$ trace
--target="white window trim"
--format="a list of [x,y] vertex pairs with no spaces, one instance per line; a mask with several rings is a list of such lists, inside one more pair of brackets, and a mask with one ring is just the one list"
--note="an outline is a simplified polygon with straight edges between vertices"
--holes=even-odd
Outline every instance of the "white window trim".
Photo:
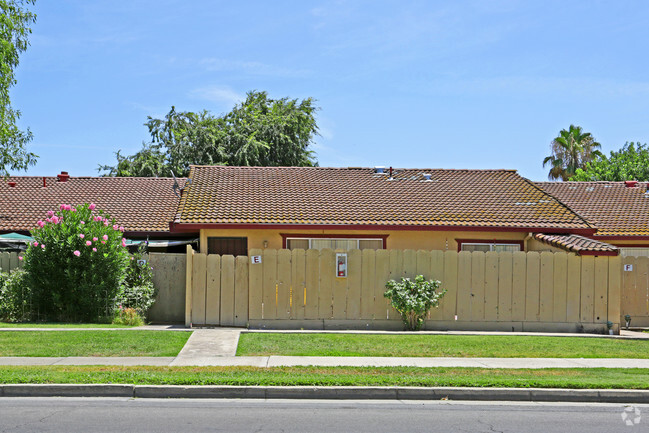
[[483,242],[485,243],[479,242],[463,242],[461,245],[461,251],[464,251],[464,246],[469,245],[475,246],[479,246],[488,245],[490,248],[490,252],[495,250],[495,246],[514,246],[520,250],[520,244],[516,243],[497,243]]
[[287,247],[289,246],[289,241],[294,240],[308,240],[309,245],[309,249],[312,249],[312,240],[321,240],[342,241],[356,241],[356,247],[351,249],[359,249],[360,241],[379,241],[383,243],[383,238],[354,238],[320,237],[316,238],[300,237],[286,237]]

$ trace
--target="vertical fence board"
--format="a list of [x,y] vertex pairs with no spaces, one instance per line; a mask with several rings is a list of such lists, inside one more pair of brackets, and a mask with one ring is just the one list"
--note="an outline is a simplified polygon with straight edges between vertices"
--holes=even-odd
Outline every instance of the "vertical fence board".
[[512,321],[521,321],[525,320],[526,303],[525,305],[526,293],[527,269],[527,253],[521,251],[512,253],[512,270],[513,274],[512,279]]
[[[347,299],[348,283],[349,269],[347,269],[347,277],[339,277],[335,274],[333,280],[332,318],[335,319],[346,319],[346,309]],[[349,254],[347,258],[349,260]]]
[[266,249],[263,253],[262,262],[263,271],[262,284],[262,300],[262,319],[271,320],[277,318],[277,292],[278,288],[277,283],[277,250]]
[[250,256],[262,256],[262,263],[250,263],[249,268],[249,319],[254,320],[260,320],[262,316],[263,290],[262,286],[263,276],[263,263],[264,259],[262,249],[252,249],[248,252]]
[[594,299],[594,256],[582,256],[581,259],[582,261],[581,294],[580,321],[586,323],[592,323],[594,311],[593,305]]
[[632,315],[639,316],[643,316],[647,315],[649,298],[648,296],[649,278],[649,257],[636,257],[635,280],[635,285],[634,289],[635,295],[633,299],[634,307]]
[[484,290],[484,319],[487,321],[498,321],[499,299],[498,293],[499,291],[499,253],[495,252],[488,252],[485,256],[485,267]]
[[567,283],[568,261],[568,255],[565,253],[555,253],[554,256],[553,294],[552,319],[555,322],[566,322],[567,318],[567,306],[566,302],[567,298]]
[[234,295],[234,326],[243,327],[248,323],[249,313],[248,306],[249,292],[249,280],[248,276],[249,268],[249,258],[246,256],[238,256],[235,260],[235,272]]
[[2,272],[6,272],[10,271],[9,258],[9,253],[7,252],[4,252],[0,253],[0,262]]
[[319,267],[319,251],[317,250],[310,249],[306,251],[306,285],[302,295],[305,296],[304,318],[309,320],[318,318],[319,292],[319,276],[320,272]]
[[449,321],[454,319],[457,313],[458,278],[458,253],[454,251],[446,251],[444,254],[444,279],[441,288],[447,290],[446,294],[442,299],[441,306],[443,313],[442,315],[443,319]]
[[470,320],[475,321],[484,321],[485,293],[485,252],[472,252],[471,255],[471,294],[470,298],[471,306]]
[[540,255],[540,273],[539,296],[539,320],[545,322],[552,322],[554,301],[553,297],[554,293],[554,289],[553,285],[554,281],[554,253],[550,252],[542,252]]
[[607,323],[607,312],[608,308],[607,304],[608,284],[608,257],[606,256],[595,257],[594,297],[593,301],[594,305],[594,322],[599,323]]
[[291,302],[292,302],[291,297],[293,288],[291,276],[291,251],[286,249],[278,250],[277,259],[277,319],[286,319],[290,318]]
[[463,251],[458,254],[457,288],[457,312],[458,320],[465,321],[471,321],[471,298],[472,290],[471,286],[472,280],[472,259],[471,252]]
[[572,254],[568,256],[568,261],[566,297],[566,320],[569,322],[580,322],[581,298],[581,272],[582,258]]
[[191,245],[187,245],[186,252],[186,270],[185,293],[185,327],[191,327],[192,321],[193,299],[193,263],[194,251]]
[[623,319],[621,317],[621,282],[623,269],[622,266],[622,261],[620,256],[609,257],[608,286],[608,308],[607,315],[608,319],[614,323],[623,323]]
[[361,300],[362,272],[362,254],[361,250],[355,249],[348,252],[348,281],[346,313],[346,319],[357,319],[361,318]]
[[416,253],[416,270],[415,275],[423,275],[426,280],[432,279],[431,270],[430,271],[431,261],[431,255],[429,251],[423,250],[418,250]]
[[526,281],[525,308],[525,321],[539,321],[539,299],[540,277],[540,255],[535,252],[527,252],[527,268],[526,272],[527,276]]
[[332,305],[333,281],[335,274],[335,255],[332,249],[325,248],[320,251],[320,279],[319,302],[319,314],[318,318],[323,319],[330,319],[332,316]]
[[498,293],[498,315],[497,320],[502,321],[512,321],[512,294],[513,272],[512,264],[513,262],[513,254],[509,252],[500,252],[498,255],[498,285],[497,289]]
[[[444,289],[444,283],[445,279],[444,274],[444,251],[431,251],[430,272],[430,279],[440,281],[441,283],[439,290],[440,291]],[[444,301],[444,296],[440,301],[438,308],[433,308],[430,313],[430,320],[443,320],[443,310],[442,306]]]
[[[391,308],[389,300],[383,296],[385,289],[385,285],[390,279],[390,252],[387,250],[377,250],[375,253],[375,280],[374,285],[377,289],[374,306],[372,313],[374,319],[385,319],[389,317],[389,312]],[[378,288],[382,288],[379,292]]]
[[306,277],[305,273],[306,269],[306,252],[302,249],[296,249],[291,251],[292,255],[291,264],[292,262],[292,274],[293,294],[291,310],[291,318],[301,320],[305,318],[305,299]]
[[[396,281],[400,281],[402,277],[405,277],[405,261],[404,256],[406,250],[390,250],[390,278]],[[396,310],[390,306],[387,309],[387,313],[386,318],[399,318],[400,316]]]
[[235,257],[232,255],[223,255],[221,258],[221,309],[220,316],[221,326],[234,326],[235,287]]
[[205,309],[206,310],[205,319],[206,324],[216,325],[220,325],[220,310],[221,294],[220,287],[221,265],[221,257],[218,255],[212,254],[207,256],[206,267],[207,265],[207,279]]
[[375,252],[369,249],[362,250],[361,260],[362,258],[361,270],[362,274],[361,281],[361,319],[372,319],[374,311],[374,290],[376,283],[376,273]]
[[408,278],[414,278],[417,274],[417,264],[416,251],[411,249],[407,249],[403,251],[403,265],[402,276]]
[[192,325],[205,325],[205,311],[206,313],[205,302],[206,276],[206,255],[198,253],[193,256],[192,290]]

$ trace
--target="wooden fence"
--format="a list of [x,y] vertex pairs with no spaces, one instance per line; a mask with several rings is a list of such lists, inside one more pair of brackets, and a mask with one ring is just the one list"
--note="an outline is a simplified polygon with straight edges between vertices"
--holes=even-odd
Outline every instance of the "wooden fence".
[[16,252],[0,252],[0,271],[4,272],[8,272],[16,268],[22,268],[22,262],[19,258],[19,254]]
[[631,315],[631,326],[638,326],[645,327],[649,326],[649,257],[639,257],[627,256],[622,259],[623,272],[622,273],[622,293],[621,314],[620,323],[624,324],[624,315]]
[[606,321],[611,320],[617,330],[620,322],[620,296],[622,265],[620,257],[598,257],[546,252],[520,252],[516,253],[394,250],[352,250],[347,252],[347,278],[338,278],[335,273],[336,259],[334,250],[249,250],[250,257],[196,254],[189,246],[187,257],[185,320],[187,326],[197,325],[246,326],[258,328],[321,328],[401,329],[400,317],[383,296],[387,280],[420,275],[439,280],[447,291],[438,309],[433,309],[426,323],[426,329],[492,329],[496,330],[599,331],[606,329]]

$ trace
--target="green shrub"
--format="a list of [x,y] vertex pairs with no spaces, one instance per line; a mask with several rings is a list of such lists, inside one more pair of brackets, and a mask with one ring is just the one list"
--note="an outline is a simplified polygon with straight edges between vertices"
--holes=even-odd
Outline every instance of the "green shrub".
[[38,320],[74,322],[99,320],[103,317],[113,315],[114,300],[125,278],[125,270],[128,265],[129,256],[122,233],[124,228],[119,226],[106,214],[100,210],[95,210],[95,204],[85,204],[75,209],[69,205],[61,205],[61,210],[56,212],[49,211],[47,220],[38,222],[38,227],[31,232],[35,240],[29,247],[24,257],[24,268],[28,273],[28,284],[32,290],[32,311]]
[[425,316],[432,307],[437,307],[446,290],[439,292],[437,290],[441,283],[433,280],[426,280],[422,275],[418,275],[414,280],[407,278],[401,278],[400,283],[392,279],[386,283],[386,291],[383,296],[390,299],[392,305],[400,314],[404,324],[407,330],[419,330],[423,324]]
[[27,284],[26,272],[22,270],[16,269],[9,273],[0,273],[0,320],[7,322],[16,322],[29,321],[31,318],[31,308],[30,304],[31,298],[31,292]]
[[115,316],[112,323],[117,325],[136,326],[141,326],[145,324],[143,319],[134,308],[120,308],[115,311]]
[[145,260],[146,246],[142,243],[136,252],[132,255],[126,274],[125,279],[115,299],[116,308],[134,308],[140,316],[146,317],[148,311],[155,301],[156,291],[153,284],[153,270]]

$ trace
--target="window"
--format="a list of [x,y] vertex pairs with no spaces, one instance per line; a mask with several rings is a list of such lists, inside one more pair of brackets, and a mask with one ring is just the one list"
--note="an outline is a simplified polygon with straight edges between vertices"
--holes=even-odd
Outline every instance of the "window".
[[384,239],[380,238],[306,238],[300,237],[298,238],[286,237],[286,248],[291,250],[300,248],[301,249],[315,249],[320,250],[326,248],[347,250],[358,249],[384,249]]
[[620,252],[620,255],[624,257],[629,256],[641,257],[645,257],[649,256],[649,247],[645,248],[641,247],[618,247]]
[[247,255],[247,238],[235,237],[208,237],[208,254],[243,256]]
[[459,251],[477,251],[488,252],[492,251],[499,252],[515,252],[523,250],[523,241],[502,241],[490,242],[468,241],[457,240]]

